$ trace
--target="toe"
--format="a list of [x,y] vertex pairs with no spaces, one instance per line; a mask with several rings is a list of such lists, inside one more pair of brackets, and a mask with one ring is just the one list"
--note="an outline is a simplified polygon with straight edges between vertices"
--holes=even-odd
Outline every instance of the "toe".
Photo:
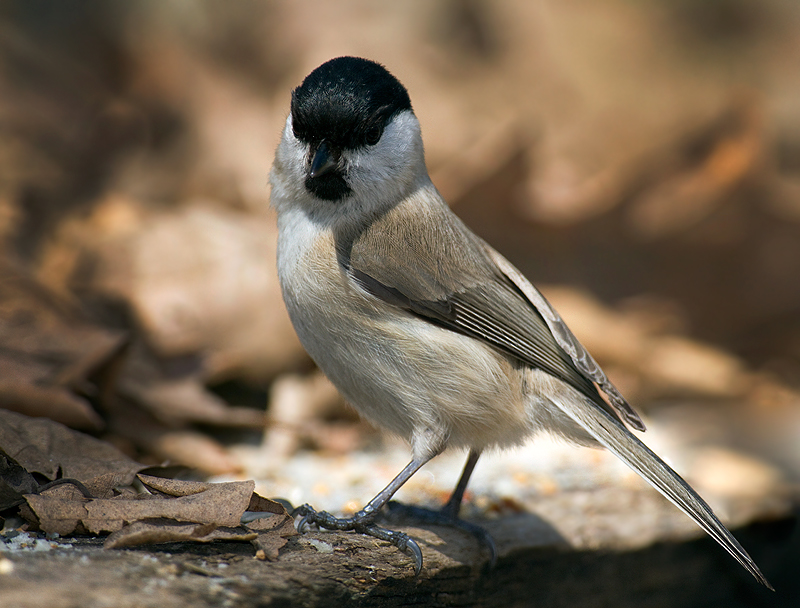
[[423,564],[423,558],[421,550],[417,542],[413,539],[405,535],[405,538],[401,545],[398,545],[398,548],[407,554],[413,557],[415,564],[415,576],[419,576],[421,572]]

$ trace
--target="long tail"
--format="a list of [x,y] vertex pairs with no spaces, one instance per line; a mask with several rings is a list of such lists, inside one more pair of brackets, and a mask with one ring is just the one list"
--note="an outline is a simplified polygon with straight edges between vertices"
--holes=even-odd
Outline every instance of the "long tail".
[[730,532],[719,520],[705,501],[672,469],[617,420],[597,406],[582,399],[559,400],[557,405],[598,441],[613,453],[692,519],[730,554],[763,585],[770,589],[774,590],[752,559]]

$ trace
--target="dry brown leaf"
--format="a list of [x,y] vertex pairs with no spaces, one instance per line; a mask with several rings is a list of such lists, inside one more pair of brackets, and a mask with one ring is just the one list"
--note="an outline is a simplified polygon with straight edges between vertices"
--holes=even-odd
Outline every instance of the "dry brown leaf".
[[[93,533],[112,532],[104,544],[104,548],[118,548],[168,542],[210,542],[215,540],[252,541],[258,558],[274,560],[289,537],[296,534],[293,519],[281,504],[253,493],[254,482],[250,481],[217,484],[166,479],[140,475],[140,480],[150,489],[159,492],[133,500],[124,498],[90,500],[69,486],[61,486],[37,495],[26,495],[31,516],[36,518],[42,531],[64,535],[85,530]],[[240,524],[246,508],[254,518],[245,525]]]
[[26,503],[20,511],[24,518],[37,524],[40,529],[47,533],[65,536],[78,531],[82,532],[87,529],[81,524],[89,517],[85,506],[90,501],[73,488],[67,485],[63,485],[46,491],[41,494],[30,494],[25,496]]
[[0,450],[0,511],[14,506],[23,500],[23,495],[31,493],[36,491],[39,485],[33,476],[15,461],[9,457]]
[[[128,522],[162,518],[176,521],[227,527],[237,527],[253,493],[254,481],[214,484],[172,481],[175,487],[183,485],[185,494],[172,498],[154,495],[132,499],[125,497],[105,499],[87,499],[74,489],[66,485],[44,491],[40,494],[25,495],[28,506],[44,532],[64,535],[72,533],[80,526],[90,533],[97,534],[119,530]],[[146,481],[157,479],[143,476]]]
[[247,511],[252,512],[258,512],[262,513],[266,512],[283,515],[287,514],[285,507],[280,503],[276,501],[262,497],[256,493],[253,493]]
[[282,535],[271,531],[268,533],[259,533],[251,542],[256,548],[256,559],[272,561],[276,560],[279,556],[279,551],[289,540]]
[[176,380],[160,381],[150,379],[146,382],[134,381],[123,382],[122,391],[145,409],[149,411],[158,419],[172,425],[190,423],[196,423],[228,427],[259,428],[264,426],[264,413],[251,408],[232,406],[210,392],[194,376]]
[[[292,518],[281,504],[252,493],[249,511],[270,514],[243,525],[233,527],[210,524],[187,523],[165,518],[154,518],[137,521],[111,534],[104,543],[104,548],[118,548],[168,542],[210,542],[215,540],[236,541],[250,541],[256,549],[256,558],[274,560],[278,558],[279,551],[286,543],[289,537],[297,534]],[[190,489],[179,484],[173,486],[166,484],[159,484],[164,490],[182,492]]]
[[215,484],[208,482],[200,482],[180,480],[153,476],[142,474],[136,476],[149,490],[166,496],[173,497],[190,496],[207,490]]
[[234,541],[254,541],[258,536],[256,532],[250,531],[243,527],[217,527],[212,524],[185,523],[167,519],[150,519],[135,522],[111,534],[104,543],[104,548],[111,549],[170,542],[209,542],[217,540]]
[[[208,484],[201,482],[180,482],[174,481],[174,485],[185,485],[185,492],[191,492],[193,487],[201,491],[180,495],[173,499],[134,501],[127,501],[132,510],[137,503],[151,505],[147,507],[139,507],[141,515],[126,518],[130,521],[154,517],[166,517],[181,521],[188,521],[202,523],[213,523],[217,525],[234,527],[240,524],[242,515],[247,508],[254,489],[254,481],[246,481]],[[139,476],[143,483],[154,483],[155,478],[147,476]]]
[[0,365],[0,373],[15,375],[15,382],[0,382],[0,407],[32,417],[45,417],[55,420],[72,428],[88,430],[101,430],[104,425],[102,419],[85,400],[58,386],[43,387],[32,384],[24,377],[14,374],[13,369],[20,362],[16,361],[1,360]]
[[257,551],[257,557],[273,561],[278,558],[279,551],[288,541],[288,537],[298,534],[293,520],[286,512],[283,516],[275,514],[265,518],[257,520],[247,525],[248,529],[256,531],[258,533],[256,538],[251,541]]
[[105,372],[118,369],[115,363],[120,356],[124,356],[125,336],[118,332],[112,332],[86,321],[76,310],[20,271],[0,260],[0,364],[0,407],[34,416],[45,416],[77,428],[96,430],[103,428],[104,422],[83,395],[89,389],[101,400],[109,394],[109,386],[115,383],[117,374]]
[[[279,549],[285,545],[288,537],[297,534],[292,518],[281,504],[251,493],[248,511],[270,514],[243,525],[233,526],[219,525],[212,523],[183,522],[168,518],[147,518],[127,525],[111,534],[104,544],[104,548],[117,548],[167,542],[208,542],[216,540],[239,541],[251,541],[256,549],[258,558],[273,560],[278,558]],[[180,496],[204,494],[210,490],[221,489],[216,487],[230,484],[208,484],[176,481],[143,476],[143,482],[151,488]],[[167,502],[173,502],[182,499],[178,498]],[[190,494],[196,490],[199,494]],[[253,482],[242,482],[247,485]]]
[[114,487],[128,485],[132,482],[136,473],[146,467],[127,457],[110,444],[70,429],[61,424],[45,418],[32,418],[12,412],[0,409],[0,449],[30,473],[38,473],[50,480],[66,477],[80,480],[94,496],[108,496]]
[[[277,236],[273,218],[216,207],[208,202],[196,201],[162,210],[116,193],[96,202],[94,212],[62,224],[44,258],[50,279],[57,283],[82,270],[81,290],[91,296],[126,302],[150,348],[161,357],[202,356],[204,372],[215,378],[242,375],[262,382],[306,359],[281,300],[275,266],[265,262],[274,250]],[[66,270],[60,267],[63,259],[70,256],[77,260],[74,267]]]
[[258,532],[258,536],[251,541],[256,549],[256,558],[272,561],[278,558],[279,550],[286,544],[288,537],[298,534],[292,517],[280,503],[262,497],[254,493],[247,512],[267,513],[271,514],[247,523],[246,528]]

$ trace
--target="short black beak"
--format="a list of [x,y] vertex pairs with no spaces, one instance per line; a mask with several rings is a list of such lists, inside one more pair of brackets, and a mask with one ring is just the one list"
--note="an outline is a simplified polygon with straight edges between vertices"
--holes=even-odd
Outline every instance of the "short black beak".
[[315,152],[312,160],[309,174],[312,179],[326,174],[335,168],[336,168],[337,164],[332,155],[327,143],[323,141],[318,147]]

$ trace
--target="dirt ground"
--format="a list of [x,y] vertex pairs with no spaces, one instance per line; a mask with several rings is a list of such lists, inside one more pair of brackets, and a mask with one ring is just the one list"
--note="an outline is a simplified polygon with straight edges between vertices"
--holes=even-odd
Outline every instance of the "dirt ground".
[[775,594],[758,587],[709,541],[693,534],[687,539],[660,542],[636,549],[580,549],[567,546],[549,526],[530,514],[489,523],[487,528],[497,540],[501,558],[494,570],[486,570],[486,561],[473,542],[446,528],[403,528],[420,540],[427,565],[416,579],[408,557],[371,539],[346,533],[316,532],[291,539],[276,562],[258,561],[247,544],[219,543],[204,545],[172,544],[144,549],[106,550],[90,539],[47,541],[48,550],[23,549],[0,553],[0,591],[5,608],[95,607],[250,606],[527,606],[531,605],[568,606],[672,607],[676,606],[795,607],[800,591],[795,573],[800,561],[800,537],[797,514],[783,518],[767,521],[734,531],[776,586]]

